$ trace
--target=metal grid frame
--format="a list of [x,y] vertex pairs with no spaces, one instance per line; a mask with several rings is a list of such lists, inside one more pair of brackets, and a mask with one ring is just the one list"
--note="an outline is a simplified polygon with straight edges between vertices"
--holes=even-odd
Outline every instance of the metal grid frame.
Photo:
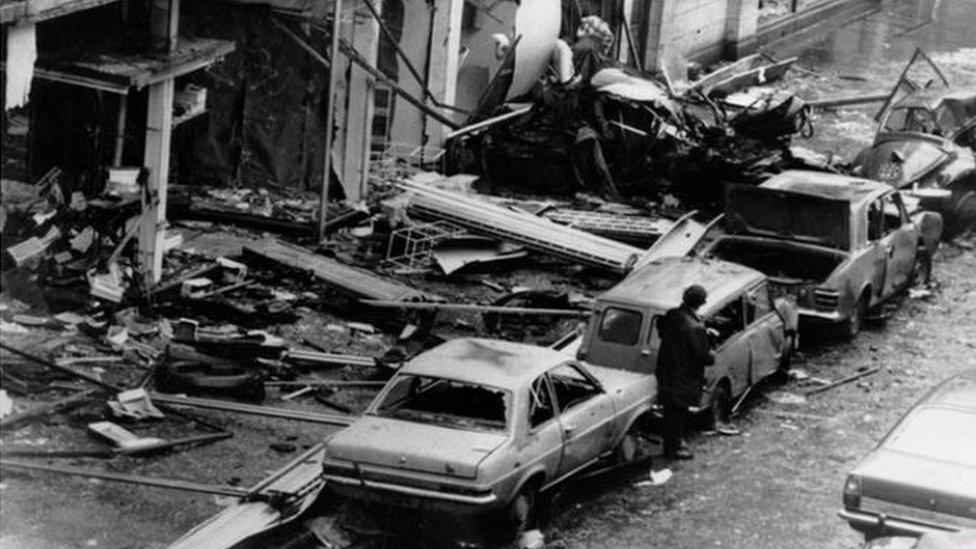
[[439,241],[467,234],[465,229],[453,223],[441,220],[433,222],[414,225],[392,231],[388,242],[386,261],[400,268],[411,270],[426,270],[432,267],[432,254],[433,248]]

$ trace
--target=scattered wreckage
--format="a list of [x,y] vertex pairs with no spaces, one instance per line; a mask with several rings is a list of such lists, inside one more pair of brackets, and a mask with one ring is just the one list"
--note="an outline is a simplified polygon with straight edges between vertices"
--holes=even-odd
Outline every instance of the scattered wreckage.
[[706,390],[697,411],[708,411],[711,423],[727,424],[735,399],[740,401],[751,388],[768,376],[787,369],[797,342],[797,310],[793,300],[781,297],[774,300],[770,292],[770,283],[765,275],[749,267],[712,259],[671,257],[652,262],[631,273],[618,285],[595,299],[592,321],[588,325],[577,355],[591,364],[649,374],[655,370],[660,340],[655,323],[667,310],[680,304],[682,291],[690,284],[701,284],[708,293],[708,300],[699,313],[709,331],[716,358],[715,365],[706,369]]
[[920,200],[920,206],[942,214],[947,224],[946,236],[953,236],[976,224],[976,161],[973,156],[976,149],[976,92],[921,92],[909,95],[898,102],[883,117],[873,144],[857,154],[851,164],[851,172],[860,176],[885,182]]
[[853,338],[860,330],[869,311],[901,290],[928,279],[932,255],[938,247],[943,225],[939,213],[921,212],[911,216],[902,195],[887,184],[843,175],[801,171],[787,171],[758,186],[729,186],[726,204],[726,233],[703,250],[703,255],[749,266],[768,274],[775,296],[789,294],[797,299],[802,327],[818,324],[838,327],[844,337]]
[[873,450],[850,472],[843,486],[843,508],[838,514],[869,540],[879,536],[917,536],[950,532],[971,532],[956,539],[973,541],[972,531],[976,529],[976,370],[967,370],[935,387],[910,409]]
[[656,382],[651,374],[578,362],[557,351],[507,341],[458,338],[415,357],[401,368],[359,419],[328,441],[324,463],[325,478],[332,491],[360,500],[406,507],[446,511],[456,515],[481,515],[498,512],[512,532],[517,533],[533,523],[539,494],[606,458],[625,464],[636,458],[638,420],[650,411],[649,395],[654,393]]

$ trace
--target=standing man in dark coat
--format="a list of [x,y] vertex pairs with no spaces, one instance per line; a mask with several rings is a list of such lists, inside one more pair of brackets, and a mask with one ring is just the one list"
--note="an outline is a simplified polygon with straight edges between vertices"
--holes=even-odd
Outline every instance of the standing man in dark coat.
[[694,455],[686,448],[683,438],[689,407],[699,405],[705,380],[704,368],[714,364],[715,358],[710,349],[708,335],[696,312],[707,300],[707,291],[701,285],[692,285],[684,291],[681,306],[671,309],[658,322],[659,335],[661,340],[656,369],[658,385],[658,402],[663,406],[664,418],[664,457],[672,459],[691,459]]

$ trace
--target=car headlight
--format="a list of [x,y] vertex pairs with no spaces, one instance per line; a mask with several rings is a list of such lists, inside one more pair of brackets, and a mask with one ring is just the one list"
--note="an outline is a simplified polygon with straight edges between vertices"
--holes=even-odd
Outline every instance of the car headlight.
[[855,509],[860,507],[861,491],[861,485],[860,478],[855,475],[849,475],[843,487],[843,504],[846,509]]

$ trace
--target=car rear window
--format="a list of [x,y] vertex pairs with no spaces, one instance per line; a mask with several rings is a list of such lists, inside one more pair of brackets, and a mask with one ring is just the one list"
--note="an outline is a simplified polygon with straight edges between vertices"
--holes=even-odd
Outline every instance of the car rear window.
[[928,407],[917,410],[907,418],[885,443],[886,448],[976,467],[976,414],[952,409]]
[[643,316],[640,312],[632,310],[613,307],[609,307],[603,313],[598,334],[601,341],[626,345],[633,345],[637,343],[640,337],[640,333]]
[[508,423],[508,410],[511,400],[509,391],[497,388],[447,379],[406,374],[399,374],[391,383],[391,387],[375,411],[379,414],[414,421],[439,424],[449,427],[470,428],[488,430],[506,430]]

